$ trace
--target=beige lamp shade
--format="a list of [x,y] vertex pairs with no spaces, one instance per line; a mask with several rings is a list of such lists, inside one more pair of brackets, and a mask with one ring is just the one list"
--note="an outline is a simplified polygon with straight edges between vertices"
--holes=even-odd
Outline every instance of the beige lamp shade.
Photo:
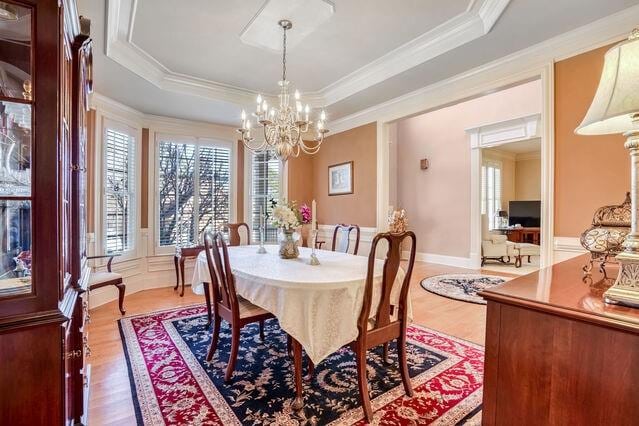
[[592,135],[622,133],[633,130],[632,115],[639,112],[639,38],[635,38],[634,35],[628,40],[616,45],[606,53],[604,65],[598,88],[592,103],[584,119],[575,132],[581,135]]

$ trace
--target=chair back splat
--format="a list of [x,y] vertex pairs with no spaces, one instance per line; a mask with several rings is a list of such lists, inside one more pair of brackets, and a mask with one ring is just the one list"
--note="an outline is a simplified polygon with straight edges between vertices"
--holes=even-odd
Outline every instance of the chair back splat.
[[[407,300],[415,258],[416,242],[416,236],[411,230],[400,234],[388,233],[383,233],[376,235],[372,242],[369,258],[363,305],[358,322],[360,334],[369,334],[388,326],[392,323],[402,324],[405,328],[407,321]],[[374,316],[370,316],[373,303],[374,271],[375,267],[377,247],[381,241],[387,241],[388,247],[384,260],[380,298]],[[405,239],[410,239],[410,254],[406,268],[404,279],[401,283],[399,306],[392,306],[391,301],[391,296],[401,262],[402,245]],[[373,317],[375,322],[370,328],[369,321]]]
[[[352,231],[355,231],[355,245],[353,253],[355,255],[357,255],[359,246],[360,236],[360,227],[355,224],[348,225],[344,224],[338,224],[335,228],[333,234],[332,247],[332,251],[337,251],[345,253],[348,253],[349,248],[350,244],[350,235]],[[339,237],[339,243],[338,240],[338,235]]]
[[246,231],[246,237],[247,239],[245,244],[250,246],[251,242],[250,228],[247,223],[242,222],[240,223],[228,223],[229,237],[229,246],[237,246],[242,245],[242,240],[240,232],[240,228],[244,227]]
[[222,233],[218,232],[214,234],[207,232],[204,237],[205,250],[208,267],[211,277],[212,294],[214,303],[219,303],[231,312],[239,312],[238,302],[234,280],[231,270],[229,259],[227,246]]

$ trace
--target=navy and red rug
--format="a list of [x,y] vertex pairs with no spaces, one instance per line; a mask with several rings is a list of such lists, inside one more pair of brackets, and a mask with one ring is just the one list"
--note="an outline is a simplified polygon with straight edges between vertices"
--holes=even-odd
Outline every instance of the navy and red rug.
[[[217,353],[209,364],[205,359],[211,336],[206,326],[205,307],[191,306],[120,319],[120,329],[126,354],[138,424],[144,425],[274,425],[343,425],[364,424],[359,398],[353,353],[345,348],[317,365],[312,381],[305,383],[305,407],[298,413],[289,407],[295,394],[291,363],[286,353],[286,336],[275,319],[267,321],[265,341],[260,340],[257,325],[248,326],[243,330],[239,355],[233,382],[227,385],[223,380],[230,347],[230,329],[223,321]],[[374,413],[374,425],[456,424],[480,424],[483,366],[483,347],[418,326],[409,326],[408,365],[416,396],[412,398],[405,397],[397,364],[396,349],[391,347],[392,366],[382,362],[381,347],[368,353],[369,386]]]

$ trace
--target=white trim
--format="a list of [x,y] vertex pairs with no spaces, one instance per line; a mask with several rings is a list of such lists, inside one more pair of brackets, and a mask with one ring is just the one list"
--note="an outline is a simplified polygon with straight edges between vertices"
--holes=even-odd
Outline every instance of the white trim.
[[[358,252],[358,256],[368,256],[371,246],[372,240],[378,232],[378,229],[373,227],[360,227],[360,242]],[[334,230],[337,224],[332,225],[324,224],[318,224],[318,240],[325,242],[321,249],[327,250],[331,250]],[[352,252],[356,235],[355,232],[351,232],[348,239],[352,242],[348,250]]]
[[560,251],[570,252],[582,254],[587,252],[587,250],[583,248],[580,242],[580,239],[575,237],[554,237],[554,249]]
[[541,113],[528,116],[507,120],[501,122],[488,124],[473,128],[464,130],[470,135],[470,142],[471,148],[488,148],[514,142],[527,140],[541,137]]
[[[466,10],[440,25],[321,89],[317,91],[305,94],[305,100],[315,107],[333,104],[440,55],[488,34],[511,0],[470,0]],[[106,42],[106,56],[163,90],[227,101],[239,104],[249,104],[257,92],[251,90],[175,72],[169,69],[132,41],[133,28],[135,24],[137,0],[109,0],[107,5]],[[267,95],[275,99],[275,94]]]
[[459,101],[489,92],[491,88],[503,88],[514,82],[519,83],[539,75],[538,70],[555,61],[561,60],[626,38],[636,25],[639,18],[639,6],[633,6],[573,30],[467,71],[424,87],[409,93],[330,122],[328,127],[333,135],[375,121],[389,122],[420,113],[448,104],[452,101]]
[[554,245],[553,262],[555,263],[563,261],[588,253],[581,245],[579,238],[569,237],[555,237],[553,247]]
[[[475,270],[480,268],[476,266],[476,262],[470,257],[466,258],[464,257],[460,257],[436,254],[419,252],[416,252],[415,256],[415,260],[418,261],[435,264],[450,266]],[[408,259],[410,252],[408,251],[402,251],[402,259]]]

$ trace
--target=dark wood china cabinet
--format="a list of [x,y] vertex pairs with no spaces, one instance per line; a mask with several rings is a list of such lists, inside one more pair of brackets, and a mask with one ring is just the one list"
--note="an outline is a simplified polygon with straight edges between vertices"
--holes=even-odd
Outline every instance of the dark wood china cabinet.
[[85,358],[88,351],[84,329],[87,313],[86,289],[89,271],[86,259],[86,160],[88,97],[92,85],[90,23],[77,15],[75,0],[18,0],[0,2],[0,417],[2,424],[23,425],[85,424],[89,369]]

